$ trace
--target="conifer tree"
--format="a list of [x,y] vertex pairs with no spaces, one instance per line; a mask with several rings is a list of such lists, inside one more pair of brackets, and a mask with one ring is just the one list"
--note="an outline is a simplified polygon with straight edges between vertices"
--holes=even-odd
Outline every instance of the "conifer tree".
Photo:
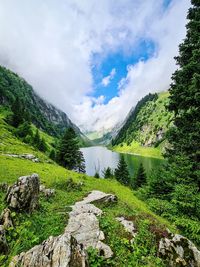
[[36,148],[40,149],[39,148],[41,142],[40,133],[39,135],[39,130],[37,129],[33,138],[33,144]]
[[175,71],[172,77],[173,82],[170,91],[170,97],[169,110],[174,112],[174,126],[168,134],[168,137],[171,147],[168,151],[167,156],[173,170],[174,175],[178,183],[190,184],[193,183],[197,185],[200,190],[200,143],[200,60],[200,22],[200,0],[192,0],[192,6],[189,10],[187,17],[189,21],[187,25],[187,32],[185,40],[179,47],[179,55],[176,59],[179,69]]
[[142,163],[140,163],[136,176],[135,181],[135,189],[139,188],[146,184],[146,177],[147,179],[146,174]]
[[111,168],[109,167],[107,167],[103,172],[103,177],[106,178],[112,178],[113,176],[113,172]]
[[47,146],[46,142],[44,138],[41,138],[40,141],[38,148],[40,151],[45,152],[47,151]]
[[62,138],[58,149],[57,158],[58,163],[64,167],[70,170],[77,170],[79,167],[80,169],[80,165],[83,161],[83,158],[81,153],[80,152],[79,148],[78,141],[75,131],[71,128],[68,128],[65,132]]
[[85,161],[82,151],[79,150],[77,154],[77,166],[76,168],[79,173],[84,173],[86,172],[85,167]]
[[55,161],[56,159],[56,153],[54,149],[53,149],[50,151],[49,158]]
[[130,183],[130,177],[129,173],[128,168],[123,155],[121,155],[118,165],[114,172],[115,178],[121,183],[125,185],[129,185]]
[[18,126],[24,122],[24,116],[23,118],[24,112],[24,108],[22,102],[19,98],[20,97],[16,97],[16,98],[11,107],[12,113],[13,111],[12,120],[12,125],[17,128]]

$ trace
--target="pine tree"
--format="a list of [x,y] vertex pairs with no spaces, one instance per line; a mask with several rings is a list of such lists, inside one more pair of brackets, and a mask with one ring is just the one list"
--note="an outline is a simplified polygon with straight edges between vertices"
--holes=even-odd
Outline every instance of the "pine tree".
[[33,146],[34,146],[39,149],[39,147],[41,142],[40,133],[39,135],[39,130],[37,129],[33,138]]
[[85,161],[82,151],[79,150],[78,153],[77,162],[77,166],[76,168],[79,173],[84,173],[86,172],[85,165]]
[[23,104],[21,99],[18,98],[20,97],[16,97],[16,98],[11,107],[12,113],[13,111],[12,120],[12,125],[17,128],[18,126],[24,122],[24,109]]
[[57,158],[58,163],[64,167],[71,170],[77,170],[80,166],[82,160],[83,162],[83,159],[80,153],[78,142],[78,140],[75,132],[72,128],[68,128],[65,132],[63,137],[62,138],[58,149]]
[[45,152],[47,151],[47,146],[46,142],[44,138],[41,138],[40,141],[38,148],[40,151]]
[[49,157],[51,159],[54,161],[56,160],[56,153],[54,149],[53,148],[50,152]]
[[179,47],[179,56],[175,58],[180,68],[176,70],[172,77],[173,82],[170,91],[170,97],[169,110],[174,112],[174,126],[168,134],[168,137],[171,147],[168,151],[167,156],[168,159],[175,177],[178,183],[184,183],[186,184],[195,183],[200,190],[200,132],[200,52],[200,4],[199,0],[191,0],[193,6],[189,10],[187,17],[189,21],[187,25],[187,32],[185,40]]
[[106,178],[112,178],[113,176],[113,172],[111,168],[109,167],[107,167],[103,172],[103,177]]
[[147,179],[146,174],[142,163],[140,163],[136,176],[135,181],[135,189],[139,188],[146,184],[146,177]]
[[118,165],[114,172],[115,178],[121,183],[125,185],[129,185],[130,183],[130,177],[127,165],[123,156],[124,155],[121,155]]
[[100,178],[100,176],[98,172],[96,171],[94,175],[95,178]]

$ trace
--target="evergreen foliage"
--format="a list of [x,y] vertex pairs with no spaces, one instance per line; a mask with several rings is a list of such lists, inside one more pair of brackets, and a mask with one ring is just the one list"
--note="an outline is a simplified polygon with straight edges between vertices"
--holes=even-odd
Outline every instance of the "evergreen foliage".
[[40,141],[38,148],[40,151],[45,152],[47,151],[47,146],[44,138],[41,138]]
[[107,167],[103,172],[103,177],[106,178],[112,178],[114,175],[112,169],[109,167]]
[[19,97],[16,97],[16,98],[13,103],[11,107],[11,109],[13,113],[12,118],[12,122],[11,122],[13,126],[17,128],[18,126],[24,122],[24,116],[25,112],[24,107],[21,100],[20,101]]
[[[181,203],[185,201],[185,205],[188,206],[188,201],[192,202],[199,195],[200,187],[200,105],[200,37],[200,2],[193,0],[192,2],[193,6],[189,10],[187,17],[189,21],[187,25],[187,32],[185,40],[179,47],[179,56],[175,58],[180,68],[176,70],[172,77],[173,82],[172,82],[170,90],[170,97],[169,110],[174,112],[174,127],[168,132],[168,138],[171,146],[168,150],[166,155],[171,168],[171,173],[175,178],[174,192],[171,197],[176,205],[180,206],[179,198],[178,194],[180,193],[180,197],[183,195],[184,187],[186,191],[189,186],[194,194],[190,194],[190,198],[181,199]],[[190,210],[180,208],[187,215]]]
[[100,176],[98,172],[96,171],[94,175],[95,178],[100,178]]
[[77,161],[77,165],[76,170],[80,173],[85,173],[86,171],[85,161],[82,151],[79,150],[78,152]]
[[56,154],[55,149],[51,149],[51,150],[49,154],[49,158],[53,160],[54,162],[56,159]]
[[130,177],[129,173],[128,168],[123,155],[121,155],[118,165],[114,172],[115,178],[121,183],[125,185],[130,185]]
[[61,139],[60,144],[58,149],[57,158],[58,163],[62,166],[70,170],[74,170],[82,172],[85,172],[84,158],[82,153],[79,149],[79,146],[77,137],[75,132],[72,128],[68,128]]
[[135,189],[139,188],[146,184],[146,179],[147,179],[145,171],[142,163],[140,163],[136,176],[135,181]]

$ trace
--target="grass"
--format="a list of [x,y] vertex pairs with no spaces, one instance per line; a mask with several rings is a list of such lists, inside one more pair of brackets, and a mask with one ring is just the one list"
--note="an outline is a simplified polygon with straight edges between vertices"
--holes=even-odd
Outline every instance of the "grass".
[[[118,196],[118,205],[103,208],[106,215],[102,218],[101,222],[104,227],[107,220],[108,227],[114,227],[112,231],[110,230],[115,237],[108,235],[107,242],[119,257],[119,253],[125,253],[121,263],[126,261],[126,248],[124,250],[121,242],[117,236],[119,225],[116,221],[113,226],[113,221],[116,216],[136,217],[145,216],[152,219],[157,225],[165,226],[174,231],[174,227],[169,222],[150,211],[146,204],[138,199],[128,187],[123,186],[114,180],[100,179],[95,179],[95,178],[69,171],[55,164],[41,163],[34,163],[28,160],[12,158],[4,156],[0,156],[0,182],[8,182],[9,184],[13,184],[19,176],[26,175],[34,173],[38,173],[42,184],[46,185],[47,187],[56,189],[56,193],[55,197],[48,201],[43,198],[40,201],[40,209],[31,215],[25,214],[23,213],[17,216],[17,226],[9,232],[9,244],[11,251],[8,258],[4,259],[4,264],[7,264],[11,257],[21,252],[29,249],[33,246],[40,243],[51,235],[58,235],[62,233],[67,223],[67,211],[69,210],[69,206],[82,198],[89,192],[92,190],[100,190],[107,193],[112,193]],[[72,178],[74,182],[81,182],[84,184],[81,191],[70,191],[66,189],[66,179]],[[0,206],[2,210],[6,206],[3,201]],[[1,199],[5,198],[5,194],[1,192]],[[115,249],[114,243],[118,241],[118,245]],[[110,265],[113,266],[127,266],[122,264],[123,265]],[[149,233],[146,233],[146,239]],[[116,262],[116,258],[112,259]]]
[[134,141],[129,145],[128,145],[125,143],[123,143],[119,145],[113,146],[111,149],[117,152],[124,153],[126,153],[138,155],[146,157],[156,158],[163,159],[162,153],[160,148],[159,147],[155,148],[156,147],[147,147],[141,146],[138,142]]
[[[55,163],[47,163],[48,157],[35,149],[19,140],[13,135],[11,127],[5,123],[2,116],[0,119],[0,183],[7,182],[10,186],[16,181],[18,177],[35,173],[39,174],[41,183],[48,188],[54,188],[56,191],[55,197],[48,199],[41,196],[39,209],[32,214],[12,212],[12,217],[14,221],[14,227],[7,230],[6,236],[10,251],[8,256],[0,255],[0,266],[4,267],[8,266],[10,261],[13,256],[27,250],[40,243],[51,235],[55,236],[62,234],[67,223],[70,206],[82,198],[92,190],[100,190],[107,193],[114,193],[118,198],[117,204],[109,206],[101,206],[104,212],[103,216],[100,220],[100,224],[101,228],[105,233],[106,238],[105,242],[110,246],[114,253],[114,257],[110,260],[106,261],[100,257],[93,251],[89,251],[91,267],[100,266],[141,266],[164,266],[156,254],[156,235],[150,231],[150,224],[157,225],[161,230],[167,227],[172,230],[176,228],[166,220],[156,215],[149,209],[145,203],[139,200],[129,188],[122,185],[115,180],[103,179],[98,179],[66,170]],[[138,228],[138,235],[137,248],[132,246],[130,242],[130,236],[126,233],[121,225],[114,218],[118,216],[124,216],[133,220]],[[4,154],[15,153],[19,154],[28,153],[34,154],[42,160],[39,164],[25,159],[13,158]],[[69,189],[66,181],[71,177],[75,183],[81,182],[83,185],[79,190]],[[4,192],[0,192],[0,213],[6,206]],[[140,227],[143,222],[149,224],[143,231],[144,226]],[[46,136],[50,143],[52,139]],[[152,244],[151,250],[149,244]],[[147,239],[147,242],[142,242]]]

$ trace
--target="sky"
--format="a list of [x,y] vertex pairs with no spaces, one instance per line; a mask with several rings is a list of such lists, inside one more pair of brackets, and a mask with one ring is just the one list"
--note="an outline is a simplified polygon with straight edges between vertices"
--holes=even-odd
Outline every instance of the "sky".
[[96,131],[103,133],[111,130],[125,119],[130,109],[136,105],[137,101],[150,92],[160,92],[168,89],[171,82],[171,76],[177,67],[175,63],[174,56],[178,55],[178,46],[184,38],[186,31],[185,27],[187,11],[190,6],[189,0],[87,0],[19,0],[0,0],[0,64],[16,72],[30,83],[39,95],[65,112],[73,122],[77,124],[83,132]]

